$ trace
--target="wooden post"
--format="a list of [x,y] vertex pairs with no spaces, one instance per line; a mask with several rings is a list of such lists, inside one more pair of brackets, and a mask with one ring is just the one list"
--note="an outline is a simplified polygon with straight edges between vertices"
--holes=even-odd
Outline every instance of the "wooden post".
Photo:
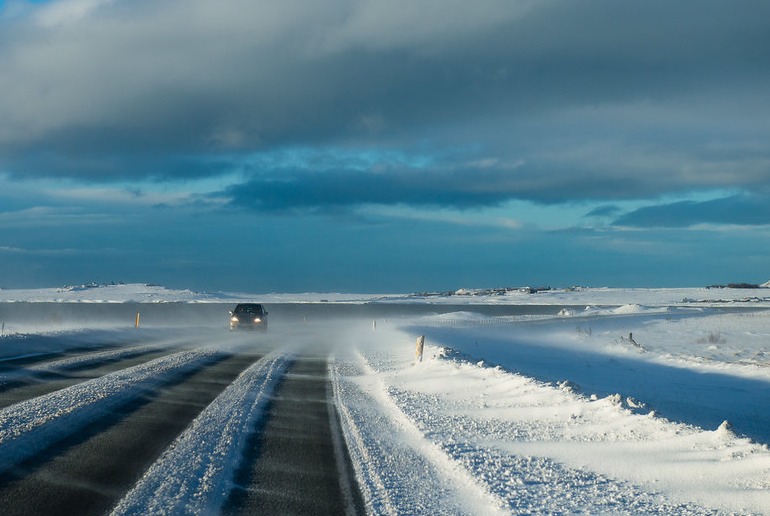
[[135,328],[139,329],[140,318],[140,314],[141,313],[137,312],[135,322]]
[[418,338],[416,342],[416,361],[421,362],[422,362],[423,358],[423,353],[425,336],[424,335],[419,337]]

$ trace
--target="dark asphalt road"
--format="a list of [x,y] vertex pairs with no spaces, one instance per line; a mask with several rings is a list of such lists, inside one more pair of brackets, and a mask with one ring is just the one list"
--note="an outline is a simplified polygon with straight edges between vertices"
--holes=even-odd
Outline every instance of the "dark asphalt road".
[[326,357],[309,354],[297,359],[275,394],[267,420],[251,440],[244,466],[237,474],[238,487],[233,491],[226,507],[226,514],[303,514],[363,514],[363,504],[353,479],[347,472],[351,471],[347,456],[337,457],[334,442],[337,422],[334,407],[329,398]]
[[[246,353],[225,354],[219,359],[183,376],[171,379],[162,387],[131,400],[116,410],[100,416],[87,431],[67,436],[38,455],[0,476],[0,515],[105,514],[132,486],[193,419],[246,368],[279,343],[279,339],[271,336]],[[350,471],[346,452],[336,453],[333,439],[339,432],[333,406],[328,396],[325,353],[299,355],[288,374],[280,383],[267,415],[251,432],[250,442],[237,475],[235,487],[226,505],[227,514],[362,514],[362,506],[354,480],[339,471]],[[118,360],[111,360],[70,371],[32,375],[0,387],[0,407],[8,405],[156,358],[164,352],[153,352]],[[14,364],[7,364],[2,374],[15,374]],[[31,365],[26,361],[19,368]]]
[[54,372],[31,373],[0,385],[0,408],[22,401],[62,389],[78,383],[152,360],[170,353],[174,350],[166,350],[143,353],[116,360],[106,360],[92,365]]

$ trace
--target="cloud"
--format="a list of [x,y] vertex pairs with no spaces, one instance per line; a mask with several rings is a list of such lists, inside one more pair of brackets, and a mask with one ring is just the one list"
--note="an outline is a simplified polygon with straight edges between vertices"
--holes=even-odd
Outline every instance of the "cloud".
[[[17,177],[68,177],[91,182],[169,180],[217,176],[248,167],[252,154],[290,147],[361,150],[384,149],[439,156],[437,166],[419,172],[355,173],[342,166],[334,177],[290,170],[258,175],[228,190],[235,204],[275,210],[300,206],[345,206],[357,203],[428,203],[459,207],[493,205],[511,197],[549,203],[583,199],[625,199],[722,186],[768,187],[770,156],[764,141],[770,125],[763,111],[770,101],[770,69],[763,51],[770,43],[765,21],[770,17],[770,3],[746,0],[728,5],[718,1],[640,2],[620,5],[612,0],[571,1],[393,2],[340,0],[271,2],[187,0],[134,1],[60,0],[21,10],[19,16],[0,18],[0,170]],[[527,164],[512,172],[501,166],[466,167],[462,164],[476,159]],[[447,153],[454,153],[461,163],[448,163]]]
[[77,22],[87,17],[101,6],[109,3],[113,0],[60,0],[48,4],[44,4],[36,14],[35,19],[42,26],[48,28]]
[[228,187],[222,194],[230,200],[231,205],[261,211],[310,210],[320,209],[325,210],[370,204],[455,207],[461,209],[497,205],[509,199],[511,194],[505,186],[507,174],[500,171],[477,171],[473,174],[467,174],[462,171],[402,169],[383,172],[352,170],[348,169],[314,173],[303,170],[284,170],[280,175],[255,177],[244,183]]
[[653,228],[684,228],[704,224],[750,226],[770,225],[770,197],[757,195],[736,195],[702,202],[684,201],[641,208],[621,216],[616,219],[613,224],[617,226]]
[[[27,249],[15,247],[4,246],[0,246],[0,254],[23,255],[48,256],[77,256],[87,254],[96,254],[96,251],[69,248],[51,249]],[[102,253],[103,249],[97,252]]]
[[609,217],[618,215],[622,210],[619,206],[611,205],[603,205],[595,208],[589,211],[586,215],[586,217]]
[[168,206],[188,204],[193,196],[187,192],[177,191],[169,192],[145,191],[137,189],[89,187],[75,187],[63,188],[59,187],[45,192],[50,199],[66,201],[70,203],[98,205],[127,206],[143,206],[148,207],[164,205]]
[[[494,158],[482,149],[456,147],[451,150],[427,148],[418,153],[384,151],[377,149],[290,149],[245,157],[239,169],[245,179],[213,193],[213,197],[229,199],[229,205],[263,211],[332,209],[370,204],[392,205],[399,204],[418,207],[493,208],[510,201],[526,201],[541,205],[561,205],[577,202],[601,203],[601,207],[592,210],[587,216],[612,217],[622,212],[621,204],[673,192],[683,199],[681,192],[722,189],[763,191],[764,185],[761,158],[754,167],[748,167],[740,177],[729,174],[739,166],[727,160],[697,163],[673,152],[669,155],[647,156],[643,149],[607,145],[581,149],[564,143],[553,151],[543,148],[530,150],[529,160],[515,160],[518,149],[500,151]],[[615,159],[622,160],[624,155],[629,162],[625,171],[615,169]]]
[[526,226],[523,222],[512,217],[490,215],[482,212],[465,212],[461,213],[451,210],[422,210],[418,208],[399,206],[368,206],[361,211],[361,215],[365,217],[371,225],[373,217],[390,221],[403,221],[419,223],[429,223],[436,222],[453,226],[483,228],[502,228],[508,230],[521,230]]
[[15,228],[63,228],[82,227],[98,225],[115,225],[125,220],[126,216],[113,213],[91,213],[79,208],[68,208],[44,206],[37,206],[13,211],[0,211],[0,229]]

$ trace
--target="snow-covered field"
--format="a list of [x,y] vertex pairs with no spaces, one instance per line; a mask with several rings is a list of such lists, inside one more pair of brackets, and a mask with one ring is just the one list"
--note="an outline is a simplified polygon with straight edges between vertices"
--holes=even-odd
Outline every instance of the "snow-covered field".
[[[1,302],[229,302],[253,298],[265,303],[417,303],[466,307],[375,320],[303,321],[305,333],[333,333],[334,347],[329,369],[342,429],[367,508],[372,514],[770,514],[770,289],[573,289],[535,293],[466,291],[447,296],[287,295],[196,294],[134,284],[66,291],[0,291]],[[259,397],[244,395],[243,385],[259,385],[258,393],[268,392],[262,364],[208,413],[210,424],[195,423],[180,441],[192,442],[221,424],[222,408],[245,419]],[[477,307],[505,303],[564,307],[555,315],[488,316]],[[0,339],[0,358],[21,354],[23,341],[37,342],[35,352],[44,352],[45,336],[21,338],[12,321],[6,321],[5,339]],[[12,417],[26,417],[18,405],[0,412],[0,449],[13,426]],[[181,464],[195,456],[181,445],[163,460]],[[227,483],[222,473],[232,466],[209,465],[216,474],[204,487],[213,493],[211,482]],[[424,360],[415,360],[415,340],[425,335]],[[86,387],[68,400],[84,399],[85,412],[91,402]],[[142,504],[140,484],[125,507]],[[195,350],[184,361],[205,359],[206,350]],[[271,326],[271,334],[291,333],[294,329]],[[160,366],[154,365],[135,374],[154,375]],[[235,455],[230,450],[220,454],[226,463]],[[126,333],[126,345],[142,344]],[[152,498],[156,508],[172,501]],[[39,399],[35,411],[47,418]],[[29,423],[30,433],[46,424]],[[192,492],[187,499],[206,506]],[[159,481],[147,475],[144,486]],[[61,330],[54,325],[36,332]],[[173,503],[180,504],[178,488]]]

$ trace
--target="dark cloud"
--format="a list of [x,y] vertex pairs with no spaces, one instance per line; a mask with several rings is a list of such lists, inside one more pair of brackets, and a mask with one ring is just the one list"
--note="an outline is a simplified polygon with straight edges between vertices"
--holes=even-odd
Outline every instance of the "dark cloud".
[[[438,158],[407,154],[371,152],[358,155],[354,152],[305,153],[291,150],[253,158],[240,169],[246,180],[212,193],[212,197],[228,199],[230,205],[260,211],[270,211],[332,209],[368,204],[394,205],[399,204],[421,207],[444,207],[460,209],[494,207],[509,201],[526,200],[543,205],[555,205],[576,200],[605,203],[589,212],[586,216],[612,218],[622,213],[622,208],[609,202],[659,196],[663,192],[686,192],[692,185],[684,175],[671,172],[670,166],[655,168],[659,162],[633,164],[626,174],[618,173],[602,159],[593,166],[590,162],[596,158],[583,154],[586,163],[570,162],[571,155],[538,156],[538,160],[517,162],[483,158],[477,150],[460,149]],[[702,185],[712,188],[728,186],[762,191],[761,177],[752,179],[748,173],[741,184],[725,171],[731,169],[705,165],[698,170]]]
[[425,146],[440,156],[465,145],[474,148],[460,157],[527,163],[517,170],[482,171],[443,161],[433,169],[377,175],[348,172],[343,165],[336,176],[282,171],[259,176],[229,191],[235,204],[267,208],[407,202],[459,206],[492,205],[513,197],[551,203],[582,198],[603,199],[631,198],[705,188],[770,184],[770,155],[764,142],[770,123],[764,113],[770,100],[770,68],[764,50],[770,47],[770,4],[763,1],[616,2],[612,0],[519,2],[492,0],[480,2],[319,2],[179,1],[93,2],[91,11],[81,9],[86,3],[63,0],[28,9],[24,15],[0,20],[0,168],[16,176],[64,176],[92,181],[197,178],[247,166],[250,154],[291,146],[400,149],[416,153]]
[[747,226],[770,225],[770,198],[764,196],[750,195],[737,195],[703,202],[684,201],[641,208],[617,218],[613,225],[622,226],[653,228],[682,228],[702,224],[737,225]]
[[619,206],[611,205],[604,205],[595,208],[586,214],[587,217],[609,217],[614,216],[619,214],[622,210]]
[[256,177],[245,183],[231,186],[219,195],[224,195],[232,205],[260,211],[313,210],[331,210],[365,204],[406,204],[418,206],[440,206],[464,209],[499,204],[511,197],[511,192],[505,187],[506,175],[497,171],[481,171],[471,175],[461,172],[405,169],[396,171],[380,172],[353,170],[326,171],[317,173],[286,170],[278,177]]
[[[562,165],[547,163],[504,162],[479,159],[474,152],[455,152],[441,159],[432,159],[420,164],[421,156],[372,154],[368,160],[357,159],[355,155],[325,155],[294,156],[290,152],[286,155],[265,157],[242,169],[249,179],[215,193],[213,197],[228,199],[231,206],[243,207],[258,211],[327,210],[366,204],[394,205],[399,204],[421,207],[444,207],[460,209],[491,207],[513,200],[528,199],[543,204],[561,203],[573,198],[588,199],[627,198],[644,190],[642,178],[634,179],[607,176],[595,171],[565,170],[563,175],[549,173]],[[295,161],[297,166],[285,166]]]
[[72,178],[100,183],[106,183],[123,180],[133,180],[139,178],[151,180],[164,180],[172,177],[179,180],[198,178],[221,174],[231,171],[235,168],[235,164],[223,157],[208,160],[170,154],[148,154],[74,153],[58,154],[44,151],[30,152],[19,155],[0,157],[0,170],[7,170],[12,177],[29,178],[59,177]]

